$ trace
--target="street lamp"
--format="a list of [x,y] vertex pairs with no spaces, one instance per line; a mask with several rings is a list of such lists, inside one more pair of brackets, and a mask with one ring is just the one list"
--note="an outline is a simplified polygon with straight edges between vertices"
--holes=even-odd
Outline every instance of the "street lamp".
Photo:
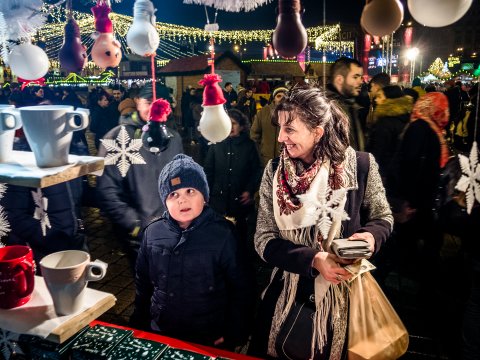
[[419,53],[419,49],[415,47],[408,49],[406,55],[407,59],[411,61],[410,76],[411,80],[413,80],[415,73],[415,60]]

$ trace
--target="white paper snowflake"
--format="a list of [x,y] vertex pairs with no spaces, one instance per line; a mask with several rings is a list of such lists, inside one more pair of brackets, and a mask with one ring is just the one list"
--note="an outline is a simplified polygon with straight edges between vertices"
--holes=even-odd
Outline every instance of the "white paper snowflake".
[[133,139],[131,140],[125,127],[121,125],[121,129],[115,140],[111,139],[101,139],[101,141],[109,153],[108,152],[105,158],[105,165],[116,165],[121,173],[122,177],[125,177],[129,169],[131,164],[147,164],[138,151],[142,146],[142,139]]
[[35,209],[33,217],[37,220],[39,220],[41,225],[42,231],[43,236],[46,236],[46,230],[51,228],[51,226],[47,211],[48,209],[48,198],[44,197],[42,192],[40,188],[35,191],[31,191],[32,197],[34,201],[35,205]]
[[[6,215],[2,206],[0,206],[0,247],[1,247],[5,246],[1,240],[2,237],[6,236],[11,229]],[[0,200],[2,199],[4,195],[7,188],[6,184],[2,183],[0,183]]]
[[19,354],[24,355],[22,349],[18,346],[17,342],[19,337],[19,334],[0,329],[0,351],[4,359],[8,360],[12,354]]
[[327,239],[333,221],[342,221],[348,219],[348,215],[344,209],[338,207],[346,195],[347,190],[342,188],[337,190],[333,190],[327,185],[325,186],[321,186],[317,194],[312,196],[306,194],[298,196],[299,200],[307,207],[312,207],[316,210],[311,215],[317,219],[317,226],[323,238]]
[[470,214],[473,207],[475,200],[480,203],[480,166],[478,163],[478,150],[477,143],[473,141],[472,148],[470,154],[468,158],[465,156],[460,154],[458,155],[461,167],[462,175],[455,187],[456,189],[465,193],[466,195],[467,213]]

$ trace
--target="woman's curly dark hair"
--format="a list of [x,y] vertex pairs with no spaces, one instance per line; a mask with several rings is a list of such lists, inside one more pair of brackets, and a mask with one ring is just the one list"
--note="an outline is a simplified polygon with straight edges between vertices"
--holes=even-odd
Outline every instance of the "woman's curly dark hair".
[[317,127],[323,127],[324,133],[319,142],[315,145],[314,152],[315,158],[323,161],[327,159],[331,161],[332,166],[338,166],[345,160],[345,152],[349,145],[349,121],[348,117],[336,102],[327,98],[323,90],[315,86],[303,85],[292,88],[286,95],[282,102],[275,108],[272,121],[278,125],[279,112],[287,112],[287,124],[292,122],[296,117],[300,120],[312,131]]

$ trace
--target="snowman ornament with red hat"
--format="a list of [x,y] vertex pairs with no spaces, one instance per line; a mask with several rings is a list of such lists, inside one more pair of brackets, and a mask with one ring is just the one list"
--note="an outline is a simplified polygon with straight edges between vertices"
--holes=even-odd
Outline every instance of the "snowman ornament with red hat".
[[142,142],[144,147],[153,154],[158,155],[167,149],[171,138],[173,138],[173,134],[167,129],[166,123],[168,116],[171,112],[170,102],[161,98],[152,103],[150,110],[149,120],[147,124],[143,126]]
[[212,73],[210,74],[206,74],[199,84],[204,86],[203,99],[202,105],[203,109],[202,115],[199,124],[198,128],[203,137],[213,144],[222,141],[228,137],[231,132],[232,126],[231,120],[225,110],[224,105],[226,101],[223,95],[223,92],[218,83],[222,81],[221,77],[216,74]]

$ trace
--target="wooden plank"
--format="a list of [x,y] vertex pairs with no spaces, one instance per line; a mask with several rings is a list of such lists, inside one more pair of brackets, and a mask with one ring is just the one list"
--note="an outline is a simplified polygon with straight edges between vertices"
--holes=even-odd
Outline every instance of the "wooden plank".
[[116,302],[115,296],[109,294],[109,296],[102,299],[102,300],[95,304],[95,306],[84,311],[73,317],[61,325],[54,329],[51,333],[46,339],[53,342],[58,343],[62,343],[98,317],[114,306]]
[[35,188],[43,188],[64,182],[89,174],[96,172],[101,172],[104,168],[104,158],[100,157],[68,155],[71,163],[76,162],[80,163],[66,168],[57,172],[52,171],[53,168],[40,169],[34,165],[34,160],[33,153],[29,152],[25,152],[13,151],[15,161],[3,164],[0,164],[0,182],[13,185],[30,187]]

